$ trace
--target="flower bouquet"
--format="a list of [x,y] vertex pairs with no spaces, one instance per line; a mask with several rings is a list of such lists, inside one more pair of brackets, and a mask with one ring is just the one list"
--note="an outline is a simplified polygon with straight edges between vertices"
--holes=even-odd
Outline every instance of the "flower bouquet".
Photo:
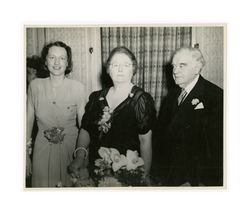
[[126,156],[119,153],[119,151],[113,148],[109,148],[101,147],[98,151],[101,158],[97,159],[95,163],[94,175],[93,180],[96,186],[101,187],[106,187],[111,186],[109,187],[120,186],[145,186],[144,169],[144,163],[143,159],[138,156],[138,152],[136,151],[127,150]]

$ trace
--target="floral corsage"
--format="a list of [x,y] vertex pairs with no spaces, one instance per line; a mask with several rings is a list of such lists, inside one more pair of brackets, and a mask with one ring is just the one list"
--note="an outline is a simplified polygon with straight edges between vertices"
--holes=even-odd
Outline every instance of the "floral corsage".
[[53,127],[49,129],[44,131],[44,137],[48,139],[47,140],[51,143],[55,144],[62,143],[64,138],[65,134],[63,134],[64,128],[62,127]]
[[102,137],[102,135],[107,133],[111,127],[112,118],[113,112],[113,110],[107,106],[106,105],[103,109],[103,113],[101,118],[98,122],[98,129],[100,132],[100,137]]

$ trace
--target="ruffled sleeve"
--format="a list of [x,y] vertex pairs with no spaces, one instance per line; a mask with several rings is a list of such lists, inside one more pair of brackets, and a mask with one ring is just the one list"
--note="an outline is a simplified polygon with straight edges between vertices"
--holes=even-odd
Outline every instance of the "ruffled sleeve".
[[93,113],[94,105],[97,103],[99,95],[99,91],[97,91],[92,93],[91,93],[89,97],[89,100],[85,107],[85,112],[82,118],[81,124],[81,128],[85,129],[85,130],[89,131],[90,125],[93,119],[92,116],[93,118]]
[[150,130],[152,129],[155,121],[156,116],[156,112],[153,99],[149,93],[143,92],[140,96],[136,102],[134,107],[135,109],[135,113],[137,124],[137,129],[139,134],[145,134]]

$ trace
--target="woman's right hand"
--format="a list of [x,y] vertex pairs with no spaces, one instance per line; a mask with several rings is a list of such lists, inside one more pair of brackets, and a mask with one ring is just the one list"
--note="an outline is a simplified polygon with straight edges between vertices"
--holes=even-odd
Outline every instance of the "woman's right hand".
[[32,172],[32,166],[30,157],[27,153],[26,155],[26,177],[27,177],[31,176]]

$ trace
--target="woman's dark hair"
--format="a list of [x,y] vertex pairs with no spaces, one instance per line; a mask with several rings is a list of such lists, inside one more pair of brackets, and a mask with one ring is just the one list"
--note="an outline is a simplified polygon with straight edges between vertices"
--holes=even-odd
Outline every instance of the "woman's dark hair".
[[32,68],[36,70],[42,69],[41,68],[41,60],[39,56],[35,55],[34,55],[30,57],[27,57],[26,60],[26,67],[28,68]]
[[46,58],[48,54],[50,48],[54,46],[61,47],[65,49],[67,53],[67,57],[68,65],[66,68],[65,73],[65,75],[69,74],[72,70],[73,65],[72,60],[72,52],[70,47],[61,41],[55,41],[57,42],[52,42],[48,44],[46,44],[43,48],[41,55],[42,63],[43,63],[43,67],[44,71],[49,72],[48,68],[47,67],[45,61],[46,63]]
[[36,77],[41,78],[45,78],[49,76],[49,73],[48,72],[44,72],[43,68],[43,64],[41,58],[39,56],[35,55],[29,57],[27,57],[26,60],[27,76],[28,74],[28,68],[32,68],[36,70]]
[[137,61],[135,56],[129,49],[124,46],[119,46],[121,47],[117,47],[112,50],[109,56],[107,61],[106,66],[107,73],[109,73],[109,71],[110,63],[113,57],[117,54],[124,54],[130,58],[132,62],[133,70],[133,75],[135,75],[137,71]]

